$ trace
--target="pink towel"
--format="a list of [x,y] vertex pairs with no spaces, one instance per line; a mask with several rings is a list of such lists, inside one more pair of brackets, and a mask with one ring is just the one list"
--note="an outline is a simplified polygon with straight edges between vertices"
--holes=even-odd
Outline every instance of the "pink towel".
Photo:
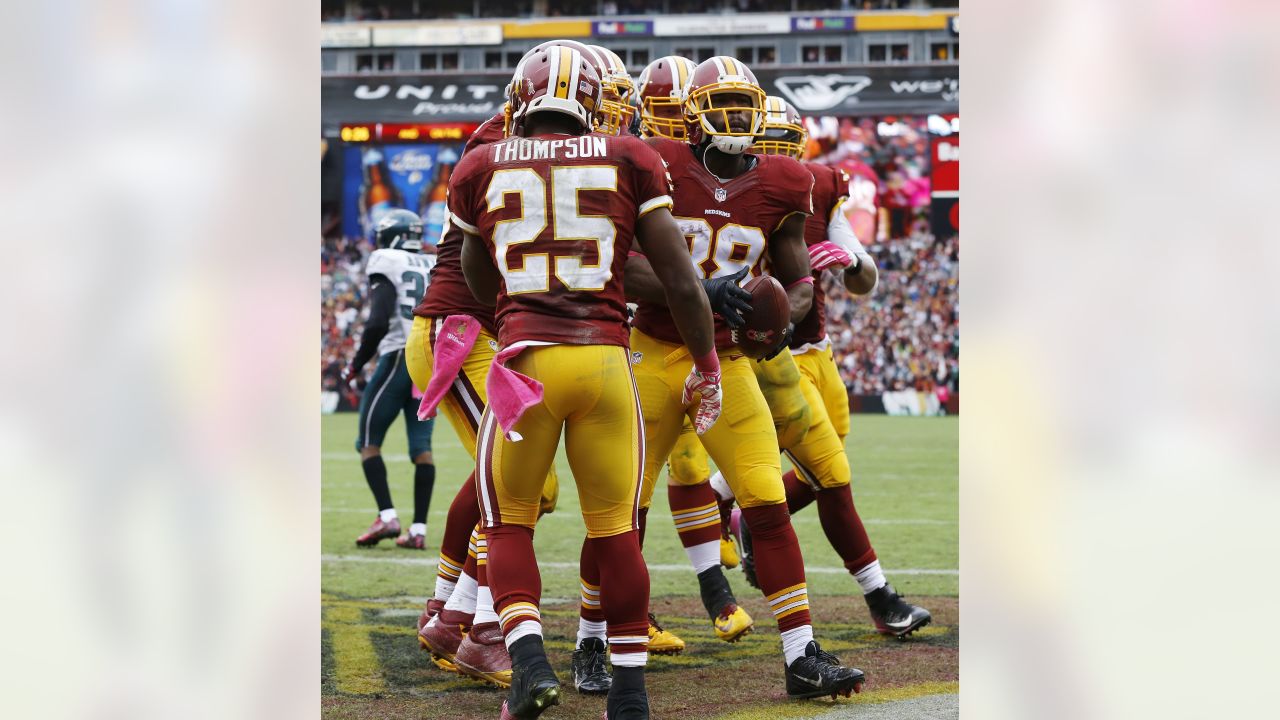
[[513,442],[519,442],[522,438],[513,429],[527,409],[542,401],[543,393],[543,383],[505,367],[505,363],[528,347],[518,345],[501,350],[495,357],[491,366],[486,385],[488,400],[488,408],[495,416],[507,439]]
[[432,376],[427,387],[423,392],[417,414],[419,420],[425,420],[435,416],[437,406],[445,395],[460,371],[463,363],[470,352],[480,332],[480,323],[466,315],[451,315],[444,320],[437,337],[434,348],[434,362]]

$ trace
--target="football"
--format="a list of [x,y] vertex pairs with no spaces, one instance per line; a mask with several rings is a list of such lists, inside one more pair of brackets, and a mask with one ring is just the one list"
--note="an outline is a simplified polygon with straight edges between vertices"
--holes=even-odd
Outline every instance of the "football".
[[762,358],[778,345],[789,323],[790,311],[788,296],[778,281],[771,276],[764,275],[750,279],[743,288],[752,294],[752,311],[744,314],[745,326],[733,331],[734,342],[740,347],[745,355],[754,359]]

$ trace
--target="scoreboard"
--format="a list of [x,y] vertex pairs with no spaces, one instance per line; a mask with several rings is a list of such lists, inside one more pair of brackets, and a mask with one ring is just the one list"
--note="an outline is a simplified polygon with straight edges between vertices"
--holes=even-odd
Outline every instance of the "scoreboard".
[[341,126],[339,135],[342,141],[352,143],[374,142],[378,143],[397,142],[446,141],[465,141],[479,128],[479,123],[469,122],[457,123],[379,123],[345,124]]

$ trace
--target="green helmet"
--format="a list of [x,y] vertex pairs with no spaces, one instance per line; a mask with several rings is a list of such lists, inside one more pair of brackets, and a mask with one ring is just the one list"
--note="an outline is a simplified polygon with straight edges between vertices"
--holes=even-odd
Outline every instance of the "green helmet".
[[388,248],[404,250],[415,252],[421,252],[423,245],[424,228],[422,220],[417,214],[405,209],[391,209],[378,222],[375,233],[376,245],[380,248]]

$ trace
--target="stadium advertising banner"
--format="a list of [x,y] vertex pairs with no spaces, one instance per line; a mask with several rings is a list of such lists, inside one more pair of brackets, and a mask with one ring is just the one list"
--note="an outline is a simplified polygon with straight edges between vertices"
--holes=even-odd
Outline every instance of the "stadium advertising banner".
[[650,20],[633,20],[629,21],[596,21],[592,23],[592,35],[596,37],[639,36],[652,36],[654,32],[654,23]]
[[755,14],[741,15],[700,15],[656,17],[653,22],[655,36],[703,36],[745,34],[787,34],[791,29],[791,17],[787,15]]
[[792,18],[792,30],[798,32],[853,32],[855,28],[854,17],[850,16],[831,17],[823,16],[802,16]]
[[[322,123],[325,133],[334,137],[342,124],[380,122],[479,122],[499,112],[504,101],[502,92],[511,77],[509,73],[453,74],[322,76]],[[864,66],[841,69],[823,68],[819,71],[804,67],[762,70],[755,73],[768,94],[779,94],[793,103],[803,114],[848,115],[956,113],[959,106],[959,68],[955,65],[903,65],[899,66]]]
[[441,234],[446,213],[445,193],[453,166],[458,160],[462,147],[462,143],[398,144],[381,144],[370,143],[345,146],[342,192],[343,234],[348,237],[372,238],[372,231],[380,217],[392,208],[406,208],[419,214],[424,220],[424,236],[434,244]]
[[943,137],[931,138],[932,168],[931,225],[936,235],[943,236],[959,231],[959,184],[960,138],[959,132]]

